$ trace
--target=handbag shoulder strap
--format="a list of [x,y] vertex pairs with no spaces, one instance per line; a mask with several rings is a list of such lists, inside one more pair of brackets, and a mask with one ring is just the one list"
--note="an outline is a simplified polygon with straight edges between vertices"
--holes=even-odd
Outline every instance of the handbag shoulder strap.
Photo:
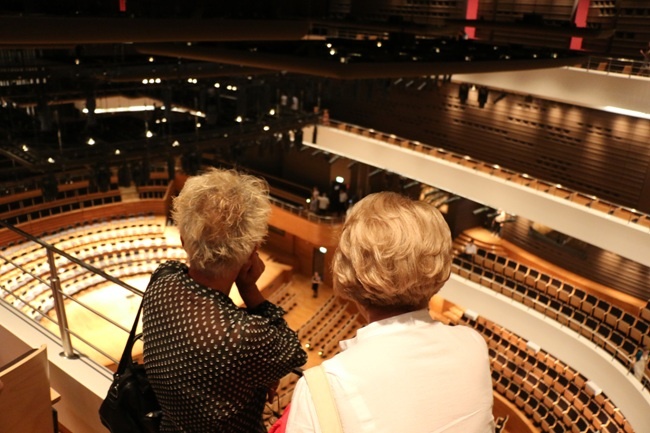
[[[143,298],[142,298],[131,330],[115,374],[119,375],[123,373],[130,362],[132,362],[132,349],[136,339],[136,331],[143,305]],[[154,281],[163,276],[175,272],[172,268],[159,269],[154,270],[147,287],[147,288],[152,285]]]
[[322,433],[342,433],[343,431],[339,414],[330,385],[323,367],[321,365],[307,369],[303,373],[310,391],[321,429]]

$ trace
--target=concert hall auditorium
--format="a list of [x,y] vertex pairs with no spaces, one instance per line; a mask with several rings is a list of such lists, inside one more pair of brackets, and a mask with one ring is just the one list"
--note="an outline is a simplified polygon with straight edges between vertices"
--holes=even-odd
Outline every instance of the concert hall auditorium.
[[[485,339],[489,353],[497,433],[650,433],[650,196],[650,2],[629,0],[247,0],[223,2],[167,0],[60,1],[12,0],[0,3],[0,432],[95,433],[107,431],[98,416],[152,272],[164,261],[187,259],[171,214],[172,202],[189,178],[210,167],[231,168],[266,179],[272,206],[267,237],[259,252],[266,268],[258,284],[263,296],[286,311],[285,319],[308,354],[307,369],[335,356],[366,322],[354,304],[333,295],[331,268],[339,231],[350,208],[368,194],[387,190],[435,205],[449,226],[454,244],[451,277],[428,304],[431,317],[447,325],[471,327]],[[265,407],[264,422],[269,429],[290,401],[300,372],[293,372],[280,380],[277,398]],[[323,278],[317,293],[311,290],[315,271]],[[133,359],[142,361],[142,344],[137,342]],[[242,305],[236,289],[231,300]]]

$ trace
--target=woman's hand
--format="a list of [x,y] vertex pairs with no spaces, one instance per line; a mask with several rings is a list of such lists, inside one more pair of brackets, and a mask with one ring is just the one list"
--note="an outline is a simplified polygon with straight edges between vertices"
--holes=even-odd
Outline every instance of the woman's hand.
[[236,278],[235,282],[240,295],[242,299],[248,308],[254,308],[266,300],[265,299],[258,290],[256,283],[259,278],[265,270],[265,265],[255,249],[248,260],[241,268]]

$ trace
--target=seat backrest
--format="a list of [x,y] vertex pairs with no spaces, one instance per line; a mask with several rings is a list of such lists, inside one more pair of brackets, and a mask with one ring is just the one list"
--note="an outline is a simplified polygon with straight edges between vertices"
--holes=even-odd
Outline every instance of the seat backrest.
[[50,433],[54,431],[52,406],[50,392],[49,369],[46,346],[42,344],[40,348],[31,350],[12,361],[8,364],[0,368],[0,379],[4,386],[0,394],[0,425],[3,431],[15,433],[28,433],[39,432]]

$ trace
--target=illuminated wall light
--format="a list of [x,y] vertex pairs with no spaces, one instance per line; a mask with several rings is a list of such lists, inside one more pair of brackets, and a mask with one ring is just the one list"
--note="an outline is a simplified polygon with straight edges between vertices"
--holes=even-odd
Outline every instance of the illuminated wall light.
[[162,123],[166,123],[167,121],[167,119],[166,118],[162,118],[161,121]]
[[176,140],[172,143],[172,147],[179,147],[180,145],[179,141],[177,140]]
[[340,184],[344,183],[344,178],[341,176],[336,176],[335,181]]
[[149,138],[153,137],[153,133],[149,130],[147,130],[145,135],[146,135],[147,138]]
[[201,126],[202,126],[200,122],[197,122],[196,125],[197,128],[201,128]]
[[269,115],[273,116],[274,115],[276,114],[275,110],[273,108],[269,110]]
[[219,88],[221,87],[220,84],[221,83],[216,82],[214,85],[215,88]]
[[83,114],[88,114],[88,112],[89,112],[87,108],[83,108],[82,111]]
[[241,116],[237,116],[235,119],[235,120],[237,123],[241,123],[243,120]]
[[226,88],[228,90],[232,90],[232,86],[231,85],[227,85]]
[[161,83],[161,79],[160,78],[156,78],[155,81],[156,84],[160,84]]
[[75,65],[79,65],[80,64],[80,60],[78,59],[79,58],[75,59]]
[[266,124],[263,128],[264,131],[269,131],[270,129],[271,128],[267,125]]
[[321,254],[326,254],[327,252],[327,248],[325,247],[321,247],[323,246],[319,247],[319,252],[323,253]]
[[142,81],[143,82],[141,83],[146,85],[148,82],[148,80],[147,79],[143,79]]
[[380,41],[379,40],[376,44],[377,47],[380,48],[382,47],[382,42]]
[[28,152],[29,150],[28,146],[25,144],[22,145],[22,149],[24,152]]
[[47,162],[53,164],[51,163],[55,163],[55,160],[51,157],[50,156],[47,160]]
[[92,146],[96,143],[94,139],[92,137],[88,139],[87,142],[88,145]]
[[114,154],[116,155],[120,155],[121,153],[120,149],[115,149],[115,150]]
[[327,43],[326,46],[328,48],[332,48],[332,44],[331,43]]
[[154,57],[149,57],[148,61],[150,62],[154,62],[155,58],[154,60]]
[[238,90],[237,86],[232,86],[232,91],[237,91]]
[[336,49],[332,48],[331,50],[330,48],[329,54],[333,56],[336,54]]

